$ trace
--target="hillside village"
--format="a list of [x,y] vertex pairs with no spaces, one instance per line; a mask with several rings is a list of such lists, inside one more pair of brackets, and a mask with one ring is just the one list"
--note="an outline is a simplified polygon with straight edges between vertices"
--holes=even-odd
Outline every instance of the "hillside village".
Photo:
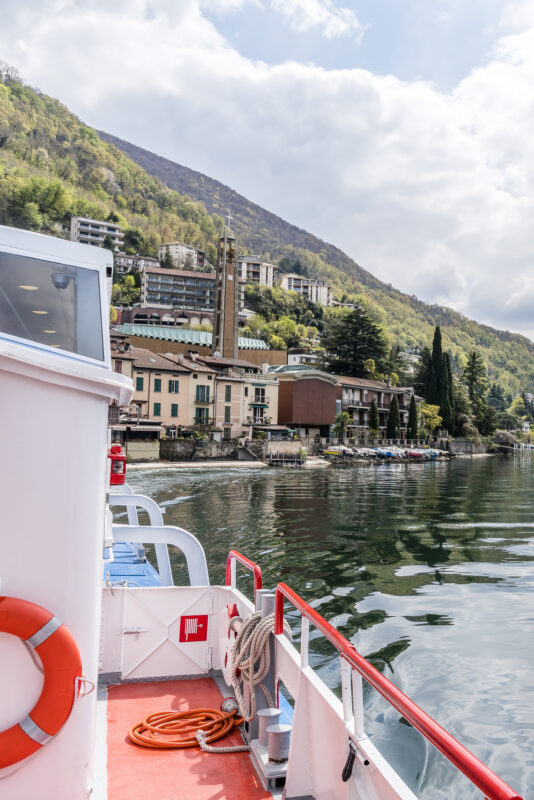
[[[502,389],[506,409],[518,395],[534,392],[534,343],[524,336],[480,324],[451,309],[425,303],[382,282],[339,249],[290,224],[208,177],[87,127],[59,101],[25,84],[11,66],[0,63],[0,223],[70,239],[72,217],[102,220],[118,225],[123,233],[120,245],[124,269],[138,256],[137,268],[158,266],[160,246],[178,241],[193,251],[179,268],[190,271],[194,252],[200,253],[193,271],[210,273],[216,264],[217,244],[229,208],[233,216],[232,225],[239,244],[239,254],[278,267],[275,285],[244,284],[245,308],[250,312],[244,335],[266,341],[272,349],[290,349],[302,345],[313,346],[329,316],[360,305],[383,332],[388,345],[412,357],[431,344],[435,326],[440,325],[443,349],[450,353],[454,375],[463,373],[468,353],[478,350],[486,367],[489,383]],[[303,295],[281,288],[293,275],[295,280],[322,281],[330,287],[331,306],[309,301]],[[127,308],[140,302],[140,273],[134,270],[116,280],[117,293],[113,305]]]
[[[84,125],[59,102],[24,84],[13,68],[0,63],[0,222],[112,250],[115,258],[110,316],[115,369],[132,374],[136,387],[133,405],[118,416],[134,421],[147,440],[196,437],[203,440],[342,439],[347,441],[433,437],[477,440],[502,430],[517,438],[528,439],[533,418],[534,344],[525,337],[479,324],[447,308],[428,305],[381,282],[340,251],[261,209],[217,182],[99,133]],[[217,329],[221,235],[231,228],[237,235],[232,315],[226,314],[226,332]],[[220,354],[214,337],[228,336],[231,328],[235,347],[230,354]],[[411,398],[418,405],[409,421]],[[235,219],[222,218],[230,207]]]
[[[506,398],[496,385],[489,393],[485,368],[476,350],[469,354],[463,372],[454,377],[449,353],[443,353],[440,328],[436,328],[432,352],[424,347],[408,353],[388,346],[381,330],[360,305],[335,301],[331,287],[325,280],[280,272],[277,266],[252,255],[235,256],[227,242],[236,242],[227,224],[217,265],[210,264],[206,252],[179,241],[160,244],[157,259],[123,251],[124,231],[115,219],[71,218],[70,239],[83,244],[108,247],[114,253],[113,304],[111,308],[111,346],[113,369],[132,378],[136,390],[130,407],[116,411],[112,423],[113,438],[126,446],[131,460],[160,458],[160,440],[212,440],[216,442],[290,441],[309,447],[311,443],[389,441],[412,441],[438,435],[445,438],[491,436],[499,426],[529,438],[532,397]],[[273,291],[304,303],[312,325],[298,324],[287,316],[285,333],[280,326],[283,316],[273,320],[279,333],[268,330],[268,321],[261,315],[261,299]],[[219,288],[236,275],[231,340],[222,354],[214,343],[213,325],[225,304]],[[174,447],[172,452],[188,454],[193,451]]]

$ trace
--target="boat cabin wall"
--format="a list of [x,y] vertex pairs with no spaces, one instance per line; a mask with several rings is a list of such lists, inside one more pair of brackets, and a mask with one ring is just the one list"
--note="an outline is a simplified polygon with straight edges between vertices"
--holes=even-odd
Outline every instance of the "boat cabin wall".
[[[84,326],[107,332],[105,263],[97,263],[106,256],[91,254],[89,267],[83,246],[0,227],[0,287],[16,314],[0,316],[0,373],[2,425],[0,452],[0,483],[2,494],[2,534],[0,568],[1,593],[43,606],[70,630],[80,652],[84,677],[97,682],[105,510],[108,474],[107,435],[108,406],[112,399],[123,403],[132,393],[128,382],[110,371],[104,346],[100,363],[71,352],[57,352],[38,341],[52,328],[42,321],[52,315],[52,289],[63,292],[48,281],[41,300],[38,270],[32,280],[8,277],[6,268],[17,255],[42,264],[54,257],[71,292],[75,275],[83,284],[84,258],[87,271],[97,275],[101,302],[93,307],[97,319],[84,317],[88,309],[75,304],[65,318],[65,342],[75,349]],[[96,700],[95,693],[76,702],[68,721],[55,737],[28,760],[17,763],[14,774],[0,775],[0,796],[8,798],[37,797],[41,800],[86,800],[92,787],[92,754]],[[41,691],[43,677],[17,637],[0,632],[0,732],[28,715]],[[50,268],[46,264],[42,274],[49,279]],[[29,307],[22,294],[33,297]],[[78,325],[77,311],[85,318]],[[20,330],[8,321],[21,322]],[[39,330],[32,324],[41,318]]]

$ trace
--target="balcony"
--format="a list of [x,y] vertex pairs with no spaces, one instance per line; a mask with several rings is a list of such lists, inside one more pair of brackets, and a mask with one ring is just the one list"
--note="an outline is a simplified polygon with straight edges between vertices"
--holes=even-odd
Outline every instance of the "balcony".
[[249,400],[249,406],[256,408],[269,408],[270,403],[268,399],[264,396],[256,396]]

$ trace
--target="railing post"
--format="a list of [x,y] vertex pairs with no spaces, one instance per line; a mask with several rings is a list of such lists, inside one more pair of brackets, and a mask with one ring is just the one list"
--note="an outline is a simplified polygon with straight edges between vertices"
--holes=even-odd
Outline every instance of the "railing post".
[[352,670],[352,694],[354,721],[354,731],[356,738],[363,738],[365,735],[364,721],[363,704],[363,684],[362,677],[356,670]]
[[231,588],[235,589],[236,585],[236,560],[234,556],[231,560],[230,569],[230,582]]
[[301,641],[301,651],[300,655],[301,659],[301,669],[308,667],[309,661],[309,619],[302,614]]
[[352,669],[350,665],[343,656],[340,656],[341,678],[342,698],[344,722],[348,725],[352,722],[354,718],[352,698],[352,692],[351,681]]
[[278,586],[275,591],[275,627],[274,632],[276,636],[283,633],[284,605],[284,597]]

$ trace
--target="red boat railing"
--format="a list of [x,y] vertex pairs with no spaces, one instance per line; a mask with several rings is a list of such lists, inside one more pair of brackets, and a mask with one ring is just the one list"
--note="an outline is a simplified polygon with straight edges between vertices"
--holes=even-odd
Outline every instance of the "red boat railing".
[[275,607],[275,634],[283,634],[284,610],[284,597],[335,646],[342,658],[387,700],[393,706],[433,745],[473,783],[485,794],[486,800],[523,800],[520,796],[425,712],[359,654],[355,647],[328,622],[285,583],[279,583],[276,588]]
[[226,586],[235,586],[235,572],[236,562],[238,562],[244,566],[252,572],[254,577],[254,597],[256,597],[256,591],[262,588],[262,573],[261,569],[257,564],[246,557],[236,550],[231,550],[228,555],[226,566]]

